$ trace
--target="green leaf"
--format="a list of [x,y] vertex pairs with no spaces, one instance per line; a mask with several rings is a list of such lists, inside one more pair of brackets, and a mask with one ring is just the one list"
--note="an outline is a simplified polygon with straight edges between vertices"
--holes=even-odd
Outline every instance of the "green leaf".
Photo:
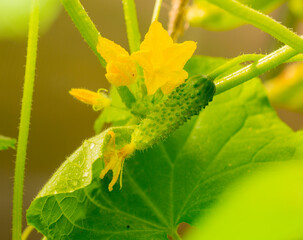
[[[39,193],[37,197],[40,197],[62,193],[72,192],[78,189],[84,188],[90,184],[93,178],[93,165],[96,164],[97,165],[97,169],[101,171],[103,165],[102,161],[96,161],[102,159],[103,155],[104,147],[109,139],[106,131],[94,137],[84,141],[84,143],[64,162]],[[125,127],[121,128],[111,128],[115,133],[117,138],[116,143],[119,146],[123,145],[130,141],[130,134],[132,133],[133,129],[129,127]]]
[[[240,26],[246,23],[238,18],[230,14],[224,10],[210,3],[206,0],[195,0],[193,5],[189,9],[187,12],[187,19],[192,26],[198,27],[202,27],[209,30],[214,31],[224,31],[232,29]],[[271,12],[273,10],[286,1],[284,0],[240,0],[238,1],[257,10],[267,13]]]
[[[217,96],[213,102],[198,117],[194,118],[173,134],[166,142],[161,143],[146,152],[136,152],[134,156],[125,162],[123,178],[123,187],[120,191],[117,185],[111,193],[107,188],[112,176],[106,176],[105,180],[100,180],[98,176],[102,168],[100,161],[96,161],[89,171],[94,173],[90,185],[89,180],[85,180],[85,184],[77,184],[77,189],[62,177],[65,186],[61,193],[53,194],[58,190],[54,183],[59,183],[58,177],[46,184],[45,189],[33,202],[27,212],[28,223],[34,226],[50,239],[167,239],[167,235],[175,236],[178,224],[182,222],[192,223],[199,217],[205,214],[212,205],[218,201],[218,196],[233,182],[243,175],[251,174],[254,170],[266,167],[271,167],[281,162],[303,156],[303,134],[295,133],[279,120],[274,111],[270,106],[266,97],[263,86],[259,80],[253,80]],[[216,64],[215,58],[195,57],[186,65],[191,76],[194,72],[206,74],[223,63],[221,58]],[[82,148],[81,155],[77,150],[79,158],[82,162],[85,156],[93,156],[90,162],[102,155],[102,148],[98,147],[98,154],[93,154],[89,147]],[[79,182],[83,181],[83,172],[86,168],[82,167],[73,178]],[[73,176],[73,169],[66,168],[66,175]],[[61,175],[60,168],[56,174]],[[101,134],[97,138],[105,137]]]
[[121,126],[125,124],[131,119],[132,115],[129,111],[125,106],[120,97],[115,87],[112,87],[110,91],[110,95],[109,95],[112,101],[112,103],[110,107],[104,109],[96,120],[94,125],[94,129],[96,133],[100,133],[106,123],[109,124],[113,124],[113,126]]
[[[28,24],[30,12],[30,0],[0,0],[0,38],[9,39],[22,37],[26,37],[27,35]],[[49,28],[58,15],[60,10],[60,5],[59,0],[45,0],[41,1],[40,12],[41,17],[40,24],[40,29],[44,32]]]
[[7,150],[9,148],[15,149],[15,145],[16,141],[15,139],[10,138],[0,135],[0,150]]
[[272,240],[303,239],[303,196],[302,192],[303,180],[303,161],[299,161],[294,163],[281,164],[277,169],[268,169],[257,174],[247,179],[242,179],[232,188],[221,197],[220,203],[213,208],[202,221],[198,223],[200,229],[186,239],[197,240],[229,239],[236,240]]

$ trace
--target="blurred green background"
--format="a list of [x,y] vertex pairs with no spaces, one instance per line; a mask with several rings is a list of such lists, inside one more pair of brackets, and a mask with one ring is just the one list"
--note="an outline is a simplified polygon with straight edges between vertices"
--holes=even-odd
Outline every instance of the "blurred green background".
[[[73,99],[67,92],[72,88],[86,88],[92,90],[110,87],[104,76],[105,72],[94,55],[83,40],[64,9],[57,10],[57,7],[52,10],[54,15],[59,14],[53,23],[46,21],[45,29],[39,39],[36,80],[25,177],[24,210],[28,207],[30,203],[46,181],[64,160],[69,155],[80,145],[83,140],[94,135],[93,124],[98,114],[89,107]],[[26,47],[26,37],[23,33],[11,34],[0,30],[0,133],[6,136],[17,137],[25,65]],[[245,53],[268,53],[276,44],[270,37],[251,26],[245,26],[226,32],[211,32],[198,28],[189,28],[180,40],[193,40],[198,42],[197,54],[226,57],[233,57]],[[121,0],[88,0],[83,2],[86,9],[99,30],[104,36],[127,48],[127,40]],[[1,188],[0,207],[1,216],[0,221],[0,233],[1,239],[11,239],[11,218],[13,181],[15,154],[15,150],[0,151],[0,184]],[[144,37],[150,23],[153,8],[154,0],[136,0],[141,32]],[[295,130],[303,128],[303,116],[295,113],[279,110],[279,116]],[[168,19],[167,13],[170,8],[170,0],[165,0],[161,12],[160,21],[166,26]],[[286,6],[282,6],[272,14],[276,19],[281,20]],[[8,17],[0,19],[4,23],[12,20]],[[25,23],[27,18],[23,18],[18,22]],[[30,239],[39,239],[38,235]],[[11,0],[1,0],[5,3]]]

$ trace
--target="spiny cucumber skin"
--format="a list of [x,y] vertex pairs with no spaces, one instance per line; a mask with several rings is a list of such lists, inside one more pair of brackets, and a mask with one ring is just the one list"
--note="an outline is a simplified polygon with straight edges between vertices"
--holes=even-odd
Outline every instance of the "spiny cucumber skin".
[[173,132],[177,129],[193,116],[199,114],[202,108],[205,108],[212,99],[215,93],[215,86],[212,81],[208,80],[206,76],[196,76],[189,79],[177,88],[171,93],[166,101],[157,105],[152,113],[148,114],[146,118],[136,127],[132,135],[132,141],[136,146],[136,150],[143,150],[150,147],[159,141],[165,139]]

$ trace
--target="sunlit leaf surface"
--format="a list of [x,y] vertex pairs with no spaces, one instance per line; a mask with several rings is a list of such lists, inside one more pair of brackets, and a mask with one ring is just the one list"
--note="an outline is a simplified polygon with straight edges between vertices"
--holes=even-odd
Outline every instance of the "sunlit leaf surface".
[[199,224],[198,230],[186,239],[195,240],[211,240],[215,239],[238,240],[270,240],[303,239],[303,182],[303,160],[296,162],[288,162],[276,168],[263,171],[247,179],[244,179],[232,188],[221,197],[219,204],[215,206]]

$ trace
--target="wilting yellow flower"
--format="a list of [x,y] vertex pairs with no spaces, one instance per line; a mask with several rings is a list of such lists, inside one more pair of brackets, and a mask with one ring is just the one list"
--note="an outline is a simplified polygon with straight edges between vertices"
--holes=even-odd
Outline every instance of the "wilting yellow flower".
[[89,90],[83,89],[71,89],[69,93],[76,98],[82,102],[87,104],[92,105],[94,110],[97,111],[107,107],[110,106],[111,102],[111,101],[104,92],[108,90],[104,89],[99,89],[98,92],[94,92]]
[[127,86],[134,83],[137,75],[136,63],[130,56],[126,50],[119,45],[110,40],[100,36],[98,40],[97,50],[107,63],[106,69],[107,73],[106,72],[106,77],[110,83],[116,86]]
[[113,131],[109,131],[108,133],[111,137],[104,152],[104,159],[105,167],[101,172],[100,177],[102,180],[109,170],[112,170],[113,174],[112,180],[111,181],[108,187],[109,191],[113,191],[112,190],[120,175],[120,190],[122,187],[122,178],[124,162],[126,158],[132,154],[135,150],[135,146],[133,143],[127,144],[122,148],[120,150],[116,150],[115,139],[115,134]]
[[196,47],[196,43],[192,41],[186,41],[180,44],[174,42],[167,32],[157,20],[151,24],[143,42],[141,43],[139,51],[132,54],[132,58],[136,60],[143,69],[144,73],[145,82],[149,95],[154,94],[160,87],[164,94],[168,94],[175,88],[184,82],[188,75],[188,73],[183,69],[185,64],[195,51]]

